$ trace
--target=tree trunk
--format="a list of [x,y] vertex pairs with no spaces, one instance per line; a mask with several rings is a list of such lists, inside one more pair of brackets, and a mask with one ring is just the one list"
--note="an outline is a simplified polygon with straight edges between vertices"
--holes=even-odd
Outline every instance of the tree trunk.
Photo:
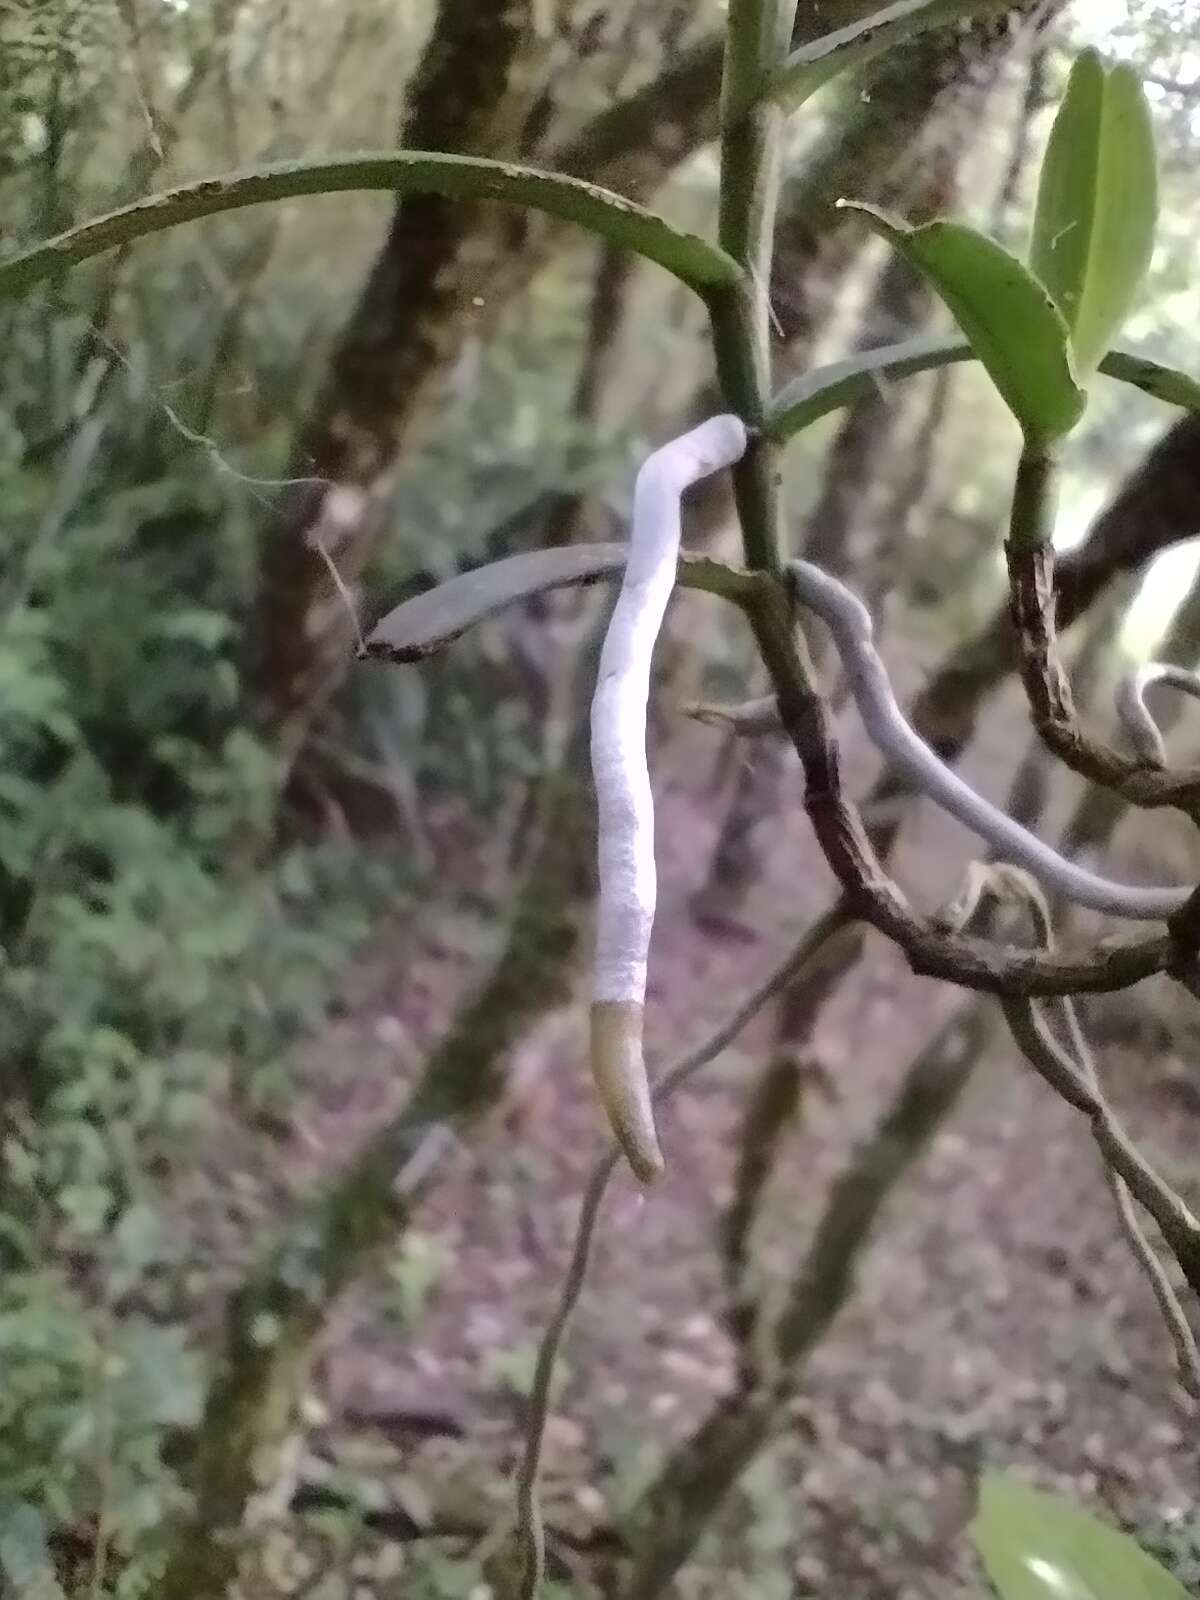
[[[298,442],[289,474],[266,530],[255,637],[260,653],[255,680],[265,729],[286,759],[295,753],[311,706],[323,698],[346,653],[348,619],[321,552],[336,564],[345,582],[353,584],[368,551],[373,524],[404,434],[431,381],[460,346],[467,330],[464,312],[507,256],[522,245],[522,215],[431,196],[407,197],[397,210],[388,237],[334,356],[324,389]],[[532,95],[521,72],[531,47],[530,0],[442,0],[414,85],[402,142],[411,147],[480,154],[509,154]]]
[[330,1311],[339,1295],[371,1266],[382,1247],[395,1247],[450,1148],[473,1133],[504,1098],[512,1049],[532,1024],[569,995],[582,908],[592,895],[594,843],[587,778],[587,704],[599,645],[595,634],[561,687],[562,754],[553,758],[538,786],[539,812],[528,868],[517,891],[501,951],[483,985],[462,1007],[427,1061],[410,1097],[312,1201],[301,1208],[231,1299],[201,1422],[191,1436],[179,1440],[174,1456],[195,1504],[176,1535],[161,1592],[175,1600],[219,1600],[237,1571],[245,1513],[256,1495],[275,1486],[283,1444],[295,1425],[295,1409]]
[[[469,339],[484,334],[552,256],[577,234],[568,226],[495,206],[408,196],[398,204],[388,236],[333,357],[329,376],[292,454],[289,478],[267,522],[251,638],[249,681],[262,731],[289,770],[313,717],[333,692],[350,658],[354,630],[322,549],[352,591],[378,537],[386,498],[403,454],[429,412],[440,382]],[[548,149],[534,149],[536,132],[546,119],[546,95],[536,79],[529,0],[443,0],[417,76],[403,142],[412,147],[511,157],[536,155],[542,165],[638,196],[653,192],[687,153],[716,133],[721,48],[712,40],[680,53],[652,84],[597,116],[569,139]]]
[[[407,198],[398,206],[389,235],[338,347],[327,382],[297,443],[287,475],[297,480],[281,493],[266,526],[247,677],[264,735],[290,767],[313,715],[327,701],[350,657],[352,625],[321,550],[325,551],[352,590],[378,538],[383,503],[402,454],[427,413],[438,383],[469,337],[485,331],[574,233],[568,226],[476,205]],[[443,0],[418,76],[404,137],[409,146],[510,156],[533,155],[544,166],[647,199],[685,157],[716,134],[721,66],[720,40],[707,40],[677,54],[653,82],[557,143],[532,136],[546,119],[545,98],[528,87],[530,0]],[[863,102],[859,121],[874,127],[874,155],[839,172],[835,162],[822,180],[823,202],[793,228],[807,239],[827,233],[836,215],[828,215],[845,172],[874,173],[903,138]],[[874,0],[832,0],[804,12],[796,42],[870,12]],[[787,282],[777,288],[781,320],[790,327],[795,315]],[[794,237],[792,255],[807,245]]]

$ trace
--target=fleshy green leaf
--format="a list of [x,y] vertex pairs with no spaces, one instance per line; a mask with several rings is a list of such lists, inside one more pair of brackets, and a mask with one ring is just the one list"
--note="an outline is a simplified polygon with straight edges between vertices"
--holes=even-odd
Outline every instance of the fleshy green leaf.
[[982,1480],[978,1514],[970,1530],[988,1575],[1002,1600],[1187,1600],[1183,1586],[1129,1538],[1067,1500],[1034,1490],[1006,1475],[988,1474]]
[[1071,326],[1080,285],[1085,278],[1090,249],[1106,77],[1103,60],[1095,49],[1086,49],[1077,58],[1058,109],[1042,163],[1029,252],[1029,266],[1051,294]]
[[1051,294],[1071,329],[1077,371],[1086,376],[1096,367],[1122,325],[1143,282],[1151,260],[1157,216],[1157,164],[1151,115],[1140,81],[1127,64],[1109,68],[1096,51],[1088,49],[1077,58],[1055,120],[1041,170],[1030,252],[1030,267]]
[[895,344],[877,347],[803,374],[783,387],[771,403],[766,431],[776,440],[784,441],[841,406],[852,405],[887,383],[951,364],[975,359],[971,345],[960,338],[947,339],[939,335],[922,335]]
[[681,231],[656,214],[619,195],[579,179],[482,158],[416,151],[398,151],[275,163],[244,172],[196,181],[150,196],[82,224],[0,262],[0,298],[13,295],[81,261],[144,236],[200,218],[253,205],[302,196],[362,190],[426,194],[523,206],[582,226],[612,243],[658,263],[700,294],[736,283],[740,269],[730,256],[702,238]]
[[1076,380],[1066,322],[1048,292],[1019,261],[990,238],[962,224],[941,220],[913,228],[892,220],[874,207],[858,204],[854,207],[924,276],[947,305],[1018,422],[1030,447],[1041,449],[1068,433],[1083,413],[1087,396]]
[[[558,587],[586,584],[621,575],[629,552],[625,544],[597,543],[568,546],[518,554],[459,575],[401,604],[383,617],[365,639],[363,654],[394,661],[414,661],[432,654],[481,621],[526,598]],[[680,554],[678,584],[718,595],[734,596],[754,579],[745,571],[705,557]]]
[[[798,376],[780,390],[770,405],[766,429],[771,438],[781,443],[840,407],[854,404],[881,387],[909,376],[976,359],[971,344],[960,338],[924,335],[890,345],[878,347]],[[1186,374],[1133,352],[1113,349],[1101,360],[1100,371],[1109,377],[1132,386],[1158,400],[1194,412],[1200,412],[1200,382]]]
[[1200,411],[1200,382],[1185,373],[1133,352],[1121,350],[1111,350],[1100,363],[1100,371],[1106,375],[1137,388],[1154,398],[1189,411]]
[[896,0],[881,10],[797,48],[786,59],[770,85],[770,96],[793,110],[825,84],[842,72],[859,68],[883,52],[927,29],[1005,8],[1010,0]]

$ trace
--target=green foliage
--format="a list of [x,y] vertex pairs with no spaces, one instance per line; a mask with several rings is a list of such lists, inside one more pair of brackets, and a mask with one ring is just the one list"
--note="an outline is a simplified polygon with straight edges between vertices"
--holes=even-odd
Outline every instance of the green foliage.
[[987,1475],[981,1484],[979,1510],[971,1533],[1000,1600],[1186,1600],[1184,1587],[1124,1534],[1104,1524],[1069,1501],[1033,1489],[1008,1476]]
[[438,1286],[454,1262],[453,1253],[435,1236],[411,1228],[405,1234],[400,1251],[387,1267],[385,1291],[379,1297],[399,1327],[409,1334],[418,1326]]
[[1077,380],[1068,325],[1047,291],[1018,260],[988,237],[962,224],[940,220],[913,229],[892,221],[872,207],[858,206],[874,228],[927,278],[947,305],[1018,422],[1029,445],[1041,449],[1069,432],[1083,414],[1087,399]]
[[215,214],[301,196],[360,190],[381,190],[519,205],[580,226],[611,243],[657,263],[699,294],[735,285],[739,272],[731,256],[699,237],[677,229],[660,216],[598,186],[566,176],[488,159],[433,152],[404,150],[352,157],[266,164],[252,171],[208,178],[133,202],[0,261],[0,298],[19,295],[70,266],[143,237]]
[[195,1423],[203,1391],[186,1318],[205,1273],[165,1201],[238,1103],[251,1111],[288,1086],[282,1052],[321,1018],[349,953],[365,933],[370,891],[332,848],[291,845],[264,856],[278,802],[276,767],[248,724],[235,654],[239,524],[228,517],[222,537],[211,493],[180,476],[163,484],[110,480],[69,518],[62,538],[45,539],[46,491],[31,473],[8,471],[11,558],[0,607],[0,1058],[4,1063],[5,1118],[0,1156],[0,1353],[0,1500],[12,1510],[0,1560],[35,1567],[34,1514],[53,1530],[102,1519],[120,1595],[153,1578],[154,1533],[181,1502],[162,1450],[172,1431]]
[[0,11],[0,116],[5,121],[17,115],[62,115],[64,104],[76,113],[78,96],[99,86],[111,77],[118,37],[116,8],[109,0],[6,0]]
[[891,4],[793,51],[774,78],[773,93],[783,103],[794,110],[838,74],[859,70],[877,56],[930,28],[962,22],[966,18],[999,9],[1004,0],[896,0]]
[[1097,52],[1088,50],[1077,59],[1056,118],[1041,169],[1029,257],[1031,269],[1049,291],[1069,326],[1077,372],[1086,379],[1110,347],[1143,284],[1153,251],[1158,202],[1157,165],[1153,125],[1141,82],[1129,65],[1108,67]]
[[1127,65],[1108,69],[1095,51],[1086,51],[1078,58],[1053,129],[1042,169],[1028,268],[996,241],[962,224],[941,220],[912,228],[890,219],[872,206],[855,207],[930,283],[947,306],[1022,429],[1028,449],[1039,455],[1072,430],[1087,407],[1084,383],[1108,353],[1149,270],[1157,213],[1157,164],[1152,123],[1140,80]]

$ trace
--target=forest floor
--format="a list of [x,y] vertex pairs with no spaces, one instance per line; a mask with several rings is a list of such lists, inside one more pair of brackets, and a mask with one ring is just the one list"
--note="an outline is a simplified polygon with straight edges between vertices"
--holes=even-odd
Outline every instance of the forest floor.
[[[1146,1285],[1119,1236],[1093,1145],[1077,1118],[1022,1068],[997,1027],[958,1109],[886,1208],[849,1304],[813,1357],[780,1442],[747,1476],[679,1587],[684,1595],[808,1596],[842,1600],[960,1600],[982,1592],[965,1534],[982,1466],[1013,1467],[1112,1512],[1129,1525],[1196,1533],[1198,1417],[1171,1377],[1171,1353]],[[314,1446],[379,1483],[415,1520],[502,1521],[537,1344],[565,1272],[582,1187],[604,1141],[582,1063],[583,982],[578,1003],[549,1019],[521,1049],[513,1113],[452,1159],[400,1254],[340,1311],[321,1364]],[[671,1445],[685,1437],[732,1385],[734,1351],[725,1329],[716,1229],[729,1194],[741,1109],[772,1039],[768,1013],[687,1088],[662,1119],[669,1176],[646,1197],[623,1171],[611,1187],[587,1288],[569,1337],[547,1442],[545,1502],[565,1570],[622,1515]],[[659,800],[663,854],[648,1021],[651,1056],[659,1061],[703,1037],[768,970],[828,900],[830,877],[808,838],[792,773],[768,875],[743,910],[752,938],[714,938],[695,927],[688,899],[703,876],[713,838],[706,796],[719,736],[690,729],[671,744]],[[450,915],[396,929],[361,970],[347,1015],[311,1050],[310,1093],[295,1120],[287,1177],[299,1189],[334,1167],[404,1094],[414,1068],[480,967],[489,934],[481,921]],[[872,1126],[914,1054],[968,999],[911,974],[892,947],[871,935],[863,964],[822,1015],[813,1048],[830,1092],[810,1095],[781,1159],[757,1241],[764,1272],[782,1283],[801,1254],[832,1177]],[[1183,1057],[1200,1036],[1186,1033],[1165,990],[1088,1008],[1106,1086],[1151,1155],[1194,1195],[1199,1183],[1200,1083]],[[906,827],[901,876],[923,905],[952,894],[970,842],[924,808]],[[1001,713],[972,757],[976,778],[1001,794],[1012,751],[1025,747],[1017,716]],[[1121,836],[1113,864],[1130,876],[1165,872]],[[851,785],[861,793],[870,763],[851,760]]]

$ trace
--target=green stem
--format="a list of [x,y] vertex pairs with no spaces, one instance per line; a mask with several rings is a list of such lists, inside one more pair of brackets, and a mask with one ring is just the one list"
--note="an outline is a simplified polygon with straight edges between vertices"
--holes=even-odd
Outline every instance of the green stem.
[[1037,452],[1027,446],[1021,455],[1016,474],[1009,530],[1009,546],[1016,552],[1026,552],[1052,544],[1057,505],[1057,462],[1053,455]]
[[[797,0],[730,0],[722,87],[719,239],[722,250],[741,267],[744,281],[709,297],[719,378],[727,401],[753,431],[765,426],[770,396],[769,289],[785,113],[764,96],[767,83],[786,53],[794,21]],[[778,445],[757,432],[733,475],[747,561],[753,567],[776,573],[781,565]]]

